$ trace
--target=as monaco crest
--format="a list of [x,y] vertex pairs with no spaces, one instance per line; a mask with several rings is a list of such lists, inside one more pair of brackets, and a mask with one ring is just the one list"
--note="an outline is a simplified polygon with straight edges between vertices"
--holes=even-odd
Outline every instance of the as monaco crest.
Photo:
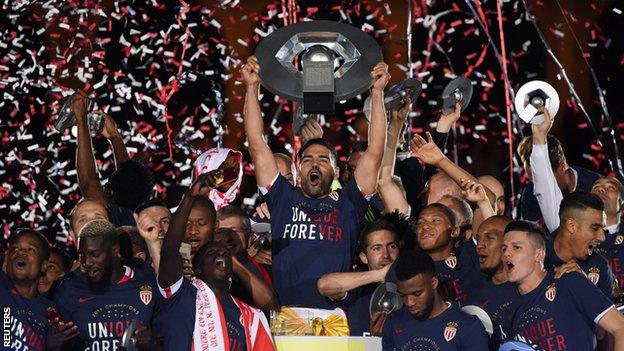
[[337,201],[339,200],[339,195],[336,191],[332,191],[329,195],[329,196],[332,200]]
[[447,342],[451,341],[455,336],[457,331],[458,325],[456,322],[448,322],[446,327],[444,330],[444,337]]
[[624,243],[624,236],[622,235],[617,235],[614,243],[616,244],[614,245],[618,245],[622,244],[623,241]]
[[550,301],[551,302],[555,299],[556,295],[556,288],[554,283],[553,283],[548,286],[546,291],[545,294],[546,299]]
[[600,270],[599,269],[595,267],[592,267],[589,269],[588,278],[595,286],[598,282],[600,277],[599,272],[600,274]]
[[445,264],[451,268],[452,269],[456,268],[457,260],[456,256],[452,255],[445,259]]
[[149,305],[152,299],[152,287],[148,284],[144,284],[140,287],[140,291],[139,295],[140,299],[145,305]]

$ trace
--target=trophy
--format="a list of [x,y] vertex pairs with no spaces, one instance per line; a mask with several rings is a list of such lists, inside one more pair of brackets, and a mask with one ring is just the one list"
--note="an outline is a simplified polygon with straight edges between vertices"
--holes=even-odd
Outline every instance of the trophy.
[[462,77],[457,77],[448,83],[444,89],[441,97],[442,105],[442,112],[447,115],[455,110],[455,104],[459,102],[461,107],[462,112],[466,109],[471,99],[473,90],[472,83],[469,79]]
[[131,323],[127,327],[123,334],[121,342],[121,346],[123,350],[128,351],[134,351],[138,350],[136,336],[134,335],[139,326],[140,323],[138,319],[132,319]]
[[371,317],[375,314],[379,312],[386,313],[391,313],[399,309],[403,306],[402,302],[398,294],[396,284],[391,282],[387,282],[379,285],[374,291],[370,301],[369,310]]
[[548,83],[543,81],[535,80],[536,81],[531,81],[523,85],[516,94],[514,104],[519,116],[524,122],[532,124],[541,124],[544,120],[544,115],[538,112],[539,107],[546,107],[553,119],[558,111],[560,103],[558,94],[554,88]]
[[281,97],[301,103],[303,107],[299,119],[312,115],[333,114],[336,102],[349,99],[360,94],[369,88],[372,83],[370,74],[375,65],[383,59],[380,47],[372,37],[359,29],[350,25],[336,22],[319,20],[297,23],[278,29],[266,37],[259,43],[255,52],[261,67],[259,74],[264,88]]
[[[59,112],[55,125],[55,129],[60,132],[70,128],[72,128],[72,134],[76,135],[77,134],[72,127],[76,126],[76,118],[72,110],[73,99],[73,95],[66,99]],[[90,132],[94,135],[102,132],[104,125],[104,118],[100,113],[94,112],[87,112],[87,120]],[[92,100],[89,100],[87,107],[87,111],[92,110]]]
[[[407,78],[392,86],[384,95],[384,105],[387,112],[395,111],[400,109],[405,98],[409,96],[413,103],[422,90],[422,83],[414,78]],[[370,121],[371,115],[371,101],[370,96],[365,99],[363,111],[368,121]]]

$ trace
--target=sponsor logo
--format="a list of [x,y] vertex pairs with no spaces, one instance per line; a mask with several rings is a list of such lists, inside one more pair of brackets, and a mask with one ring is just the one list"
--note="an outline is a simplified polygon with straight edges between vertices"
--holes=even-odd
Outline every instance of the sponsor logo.
[[79,303],[81,304],[91,300],[95,299],[95,296],[82,296],[84,297],[79,297]]
[[455,255],[451,255],[445,259],[445,264],[452,269],[453,269],[456,267],[457,263],[457,259]]
[[547,288],[545,294],[546,299],[550,301],[550,302],[554,301],[554,300],[556,296],[556,287],[554,283],[551,283]]
[[144,284],[140,287],[140,291],[139,295],[140,299],[145,305],[149,305],[152,299],[152,287],[148,284]]
[[444,330],[444,337],[447,342],[451,341],[456,335],[458,325],[456,322],[452,321],[453,322],[448,322],[446,327]]
[[405,328],[396,328],[395,330],[394,328],[394,333],[396,334],[400,334],[404,332],[407,329]]

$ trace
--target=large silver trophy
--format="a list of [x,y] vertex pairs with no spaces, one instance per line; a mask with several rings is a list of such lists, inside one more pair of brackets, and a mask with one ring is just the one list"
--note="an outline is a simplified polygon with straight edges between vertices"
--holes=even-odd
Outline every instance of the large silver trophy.
[[287,99],[296,101],[303,105],[299,119],[321,114],[333,114],[335,103],[352,98],[368,89],[372,82],[370,74],[374,66],[383,59],[381,49],[373,38],[359,29],[350,25],[329,21],[309,21],[286,26],[275,31],[261,41],[255,52],[261,67],[259,74],[264,87],[272,93]]
[[[73,99],[73,95],[67,98],[60,109],[55,125],[55,129],[60,132],[73,127],[76,125],[76,118],[72,110]],[[103,116],[97,112],[87,112],[87,120],[90,132],[94,135],[99,133],[103,130],[104,122]],[[91,111],[93,107],[92,100],[89,99],[87,106],[87,111]],[[71,132],[75,135],[75,130]]]

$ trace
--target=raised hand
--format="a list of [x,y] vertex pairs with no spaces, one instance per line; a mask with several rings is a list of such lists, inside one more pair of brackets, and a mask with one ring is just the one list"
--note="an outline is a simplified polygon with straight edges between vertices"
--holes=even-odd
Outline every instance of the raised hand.
[[533,137],[533,144],[542,145],[546,144],[547,139],[547,135],[552,127],[553,121],[547,108],[545,107],[540,107],[538,110],[539,112],[544,114],[544,119],[542,123],[538,124],[532,124],[531,126]]
[[302,138],[302,144],[305,144],[309,140],[321,138],[323,137],[323,130],[321,126],[317,121],[313,119],[309,119],[301,128],[299,135],[300,134]]
[[140,215],[134,214],[134,218],[137,225],[137,228],[142,238],[147,242],[155,242],[164,239],[164,235],[165,233],[162,227],[155,218],[145,213]]
[[119,135],[118,127],[112,117],[103,111],[97,111],[94,113],[97,113],[101,115],[104,120],[104,125],[101,133],[105,138],[110,139],[115,136]]
[[388,66],[385,62],[380,62],[372,69],[371,76],[373,80],[372,90],[383,91],[385,87],[389,81],[391,77],[388,71]]
[[46,344],[47,348],[51,350],[60,349],[63,344],[67,341],[70,340],[79,335],[78,327],[73,322],[63,323],[59,318],[55,318],[50,325],[48,336]]
[[411,99],[409,96],[404,99],[403,99],[401,108],[398,110],[391,111],[391,119],[394,119],[403,122],[406,120],[410,110],[411,104]]
[[72,111],[78,120],[85,118],[86,116],[89,99],[86,93],[81,90],[77,90],[72,97]]
[[418,134],[415,134],[411,142],[412,155],[418,158],[423,162],[429,165],[437,166],[445,157],[441,150],[437,146],[433,141],[433,139],[430,133],[426,131],[427,141]]
[[448,133],[455,124],[459,119],[461,114],[461,106],[459,102],[457,102],[453,111],[447,114],[441,114],[436,127],[436,131],[443,133]]
[[483,185],[477,182],[471,180],[461,179],[460,182],[461,192],[462,196],[468,201],[477,203],[488,200],[487,195],[485,189]]
[[142,325],[139,325],[135,332],[135,336],[137,341],[137,345],[141,348],[149,348],[151,345],[152,334],[151,329],[147,326],[140,324]]
[[258,61],[255,56],[251,56],[247,59],[247,63],[243,64],[240,70],[241,77],[244,84],[249,87],[252,86],[257,87],[260,82],[259,74],[260,66]]

